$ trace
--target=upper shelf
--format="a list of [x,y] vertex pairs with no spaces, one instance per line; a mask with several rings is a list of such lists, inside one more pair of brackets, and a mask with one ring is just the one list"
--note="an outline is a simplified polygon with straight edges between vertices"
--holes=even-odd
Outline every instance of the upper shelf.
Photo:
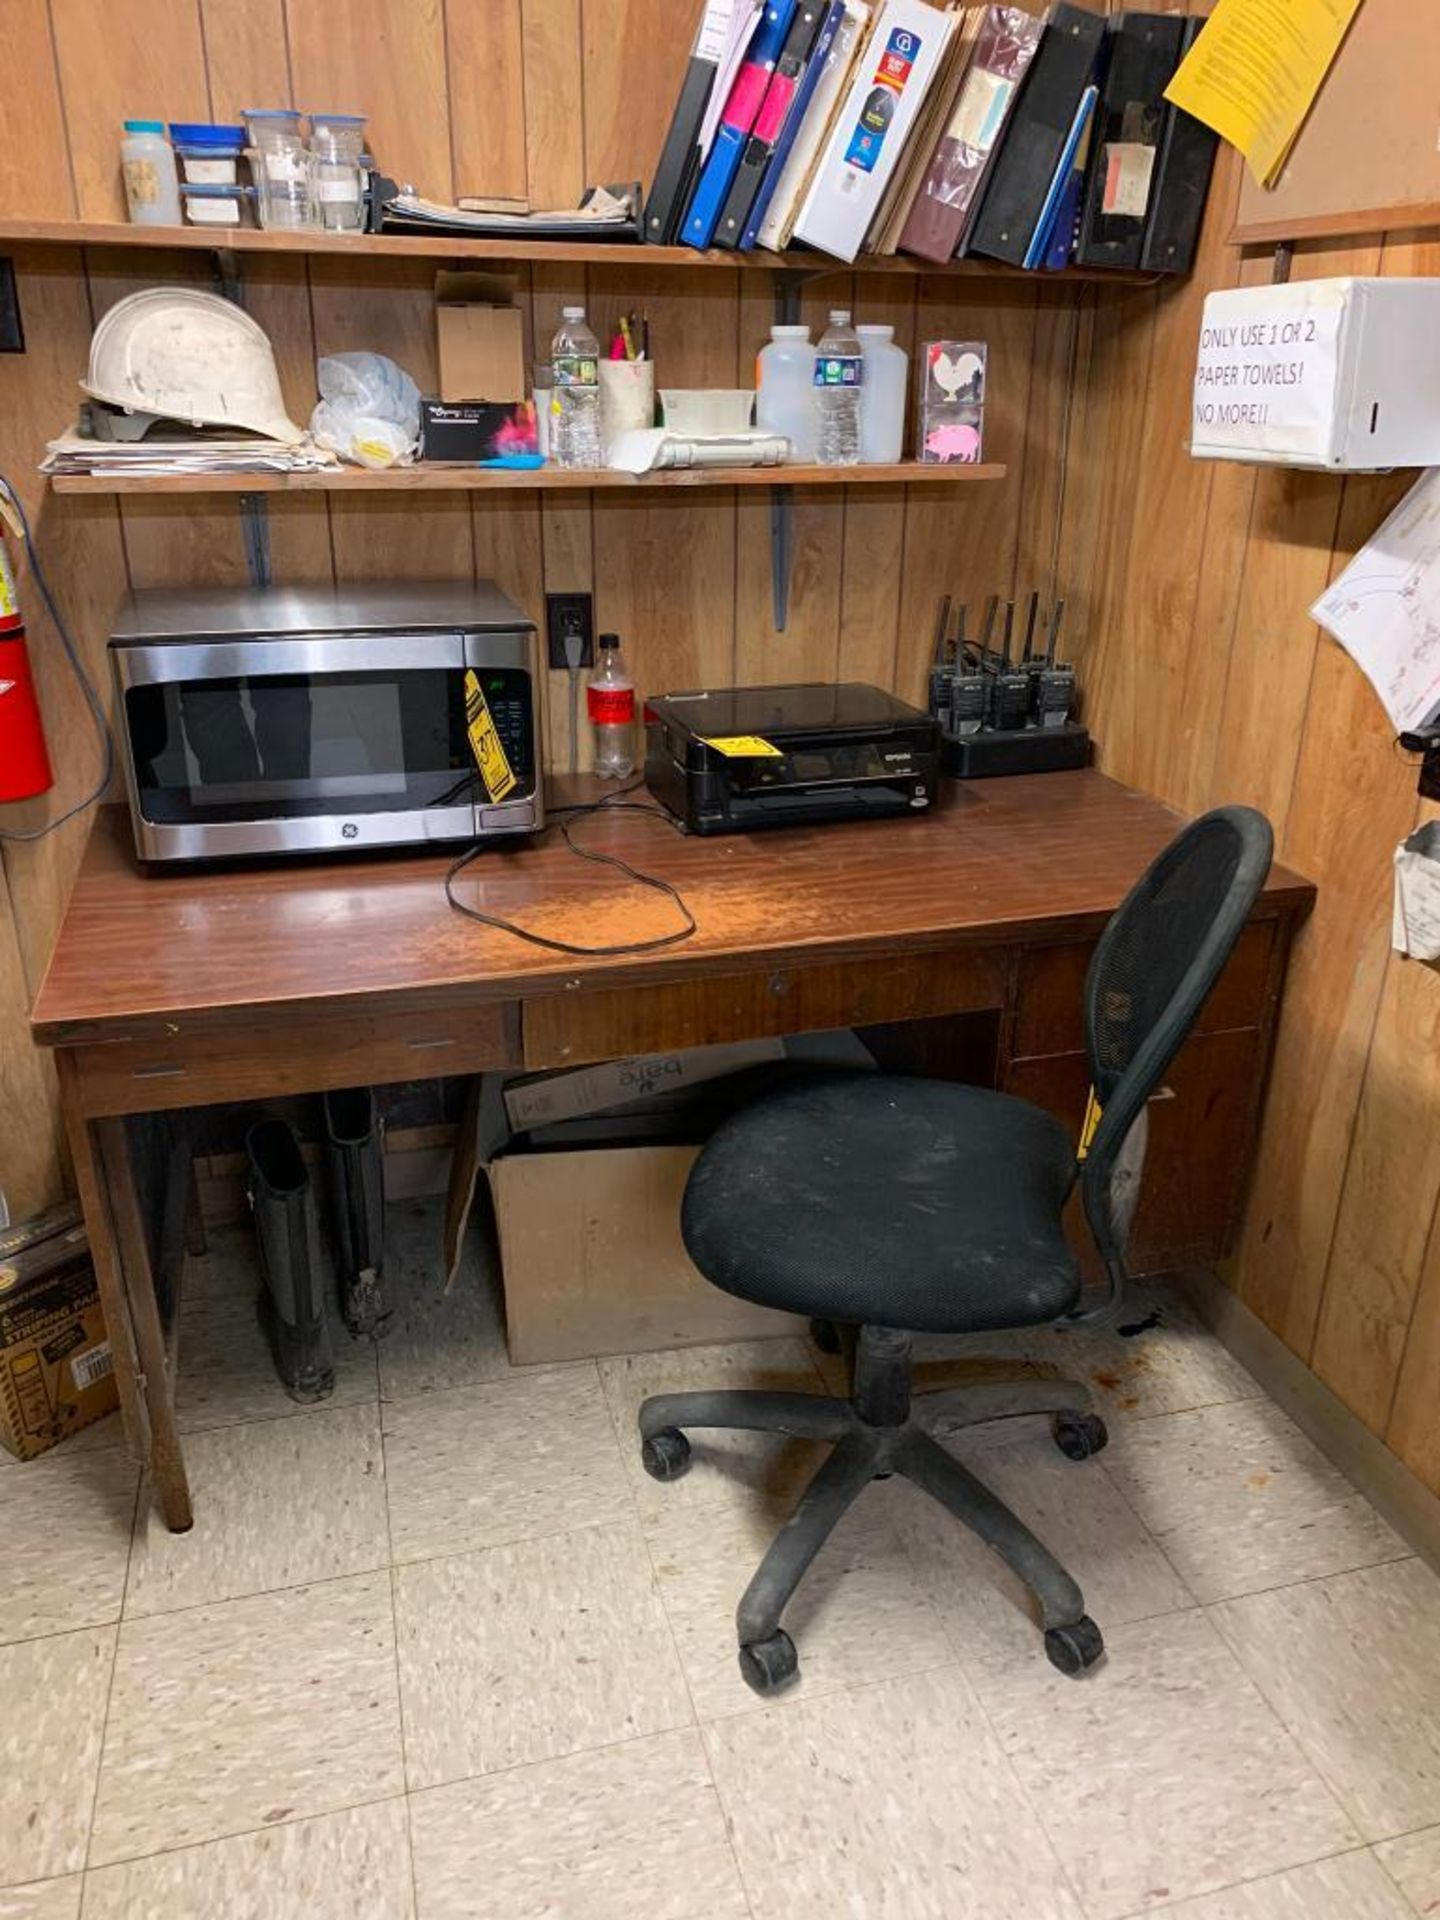
[[0,244],[25,242],[127,248],[175,249],[366,258],[452,259],[648,267],[721,268],[828,275],[862,273],[1023,280],[1034,283],[1087,282],[1136,286],[1155,285],[1157,275],[1114,270],[1069,268],[1053,273],[1032,272],[987,260],[954,261],[942,266],[904,256],[862,256],[852,264],[803,250],[779,255],[762,250],[746,253],[621,243],[483,239],[441,235],[355,234],[239,228],[159,227],[117,222],[48,221],[0,218]]

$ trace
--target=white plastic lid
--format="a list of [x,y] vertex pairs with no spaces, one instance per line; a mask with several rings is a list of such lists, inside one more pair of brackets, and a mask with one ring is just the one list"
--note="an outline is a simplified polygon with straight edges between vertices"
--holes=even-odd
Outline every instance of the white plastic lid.
[[809,343],[810,329],[808,325],[798,324],[773,324],[771,330],[771,339],[799,339]]
[[840,326],[849,326],[851,319],[851,310],[830,310],[829,319],[831,325]]
[[893,339],[895,329],[893,324],[870,323],[859,325],[855,328],[857,335],[867,338],[873,338],[879,341],[889,341]]
[[562,310],[562,318],[567,321],[574,320],[583,320],[585,316],[585,308],[581,306],[564,306]]

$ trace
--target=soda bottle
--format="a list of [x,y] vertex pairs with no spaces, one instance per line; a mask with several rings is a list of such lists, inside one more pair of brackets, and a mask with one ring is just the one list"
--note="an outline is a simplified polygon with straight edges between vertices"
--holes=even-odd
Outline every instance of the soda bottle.
[[607,633],[599,635],[599,658],[587,690],[587,708],[594,735],[594,771],[603,778],[624,779],[635,767],[635,688],[623,655],[618,634]]

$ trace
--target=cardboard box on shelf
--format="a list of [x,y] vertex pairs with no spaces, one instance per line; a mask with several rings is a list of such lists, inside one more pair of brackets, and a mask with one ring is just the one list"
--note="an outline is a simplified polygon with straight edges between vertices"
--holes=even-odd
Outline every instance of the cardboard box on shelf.
[[73,1433],[114,1411],[118,1404],[111,1351],[78,1207],[64,1206],[0,1234],[0,1444],[22,1461],[34,1458]]
[[527,399],[522,314],[514,302],[517,285],[516,276],[479,271],[439,270],[435,277],[439,398],[445,402],[482,401],[513,404]]

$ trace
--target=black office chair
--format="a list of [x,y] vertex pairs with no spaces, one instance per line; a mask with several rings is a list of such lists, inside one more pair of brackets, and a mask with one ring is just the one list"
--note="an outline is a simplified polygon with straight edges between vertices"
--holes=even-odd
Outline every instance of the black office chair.
[[[1018,1098],[952,1083],[872,1074],[822,1074],[772,1092],[724,1123],[697,1160],[684,1197],[683,1235],[692,1259],[712,1283],[740,1298],[857,1330],[851,1399],[768,1392],[696,1392],[650,1397],[639,1410],[645,1468],[660,1481],[679,1477],[691,1464],[684,1428],[742,1428],[828,1441],[834,1446],[750,1582],[736,1612],[742,1674],[758,1694],[773,1693],[798,1673],[796,1647],[779,1624],[784,1608],[824,1541],[870,1479],[900,1472],[972,1528],[1014,1571],[1037,1601],[1049,1659],[1076,1676],[1100,1659],[1104,1642],[1075,1581],[1023,1524],[935,1438],[967,1426],[1023,1414],[1048,1414],[1056,1446],[1075,1461],[1100,1452],[1108,1437],[1083,1385],[1052,1379],[991,1380],[911,1397],[911,1343],[914,1332],[961,1334],[1110,1318],[1124,1296],[1124,1252],[1143,1156],[1145,1106],[1231,953],[1269,870],[1273,835],[1263,815],[1230,807],[1196,820],[1157,858],[1107,925],[1091,961],[1085,992],[1085,1044],[1102,1116],[1083,1161],[1063,1124]],[[1078,1174],[1086,1218],[1109,1275],[1104,1301],[1080,1314],[1081,1277],[1062,1230],[1062,1213]]]

